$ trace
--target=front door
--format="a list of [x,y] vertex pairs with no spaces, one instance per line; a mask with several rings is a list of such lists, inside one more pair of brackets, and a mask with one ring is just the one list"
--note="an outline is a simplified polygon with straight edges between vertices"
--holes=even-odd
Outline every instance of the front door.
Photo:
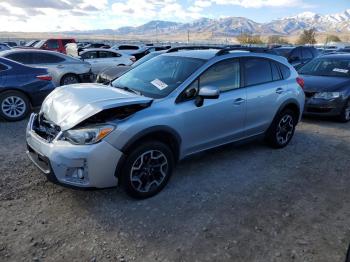
[[203,73],[185,92],[191,93],[190,89],[197,89],[206,86],[213,86],[220,89],[220,95],[218,99],[206,99],[201,107],[196,106],[193,99],[186,99],[186,95],[183,102],[179,102],[177,109],[182,116],[183,122],[183,138],[182,143],[184,146],[184,155],[195,153],[200,151],[236,140],[244,136],[246,103],[246,90],[241,88],[240,71],[240,64],[238,59],[229,59],[216,63]]

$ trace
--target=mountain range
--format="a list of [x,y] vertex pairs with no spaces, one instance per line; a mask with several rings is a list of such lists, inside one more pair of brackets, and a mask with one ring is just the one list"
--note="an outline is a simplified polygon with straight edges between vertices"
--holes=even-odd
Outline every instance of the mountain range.
[[162,21],[158,20],[149,22],[143,25],[135,27],[122,27],[115,30],[111,29],[84,31],[75,31],[74,34],[128,35],[155,35],[159,34],[166,35],[174,34],[201,33],[209,33],[216,36],[236,36],[242,33],[266,35],[291,35],[300,33],[303,29],[315,28],[317,32],[324,33],[328,32],[339,33],[350,33],[350,8],[341,13],[322,15],[310,12],[305,12],[295,16],[287,17],[278,19],[265,23],[259,23],[243,17],[230,17],[214,19],[206,18],[202,18],[189,23],[181,23],[166,21]]

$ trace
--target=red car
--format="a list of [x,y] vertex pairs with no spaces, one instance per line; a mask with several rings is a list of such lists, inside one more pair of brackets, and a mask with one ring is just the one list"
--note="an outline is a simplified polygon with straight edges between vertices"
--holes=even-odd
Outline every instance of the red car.
[[68,39],[52,39],[42,40],[35,44],[34,48],[36,48],[46,50],[55,51],[66,54],[66,50],[65,46],[69,43],[76,43],[75,39],[70,39],[66,38]]

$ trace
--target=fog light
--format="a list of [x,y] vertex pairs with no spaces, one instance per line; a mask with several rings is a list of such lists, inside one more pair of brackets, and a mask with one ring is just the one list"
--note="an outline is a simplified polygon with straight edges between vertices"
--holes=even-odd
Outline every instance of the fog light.
[[84,179],[84,169],[82,168],[79,168],[75,169],[72,175],[73,179],[74,178]]

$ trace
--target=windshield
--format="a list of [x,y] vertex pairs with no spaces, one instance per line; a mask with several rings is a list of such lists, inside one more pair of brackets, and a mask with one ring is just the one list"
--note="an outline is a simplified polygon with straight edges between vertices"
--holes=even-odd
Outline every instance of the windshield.
[[41,46],[47,41],[44,40],[42,40],[38,42],[33,46],[36,48],[41,48]]
[[299,70],[300,75],[301,74],[307,75],[324,76],[332,76],[349,77],[350,75],[350,59],[338,59],[340,58],[333,59],[329,59],[323,58],[325,59],[315,59],[308,63]]
[[160,98],[165,97],[178,87],[184,81],[196,70],[205,63],[205,60],[192,58],[173,56],[169,56],[161,55],[150,60],[134,68],[112,82],[112,86],[122,88],[126,88],[131,89],[143,95],[155,98]]
[[145,56],[140,59],[133,64],[132,63],[132,67],[135,67],[140,65],[154,57],[155,57],[163,53],[160,52],[152,52]]

